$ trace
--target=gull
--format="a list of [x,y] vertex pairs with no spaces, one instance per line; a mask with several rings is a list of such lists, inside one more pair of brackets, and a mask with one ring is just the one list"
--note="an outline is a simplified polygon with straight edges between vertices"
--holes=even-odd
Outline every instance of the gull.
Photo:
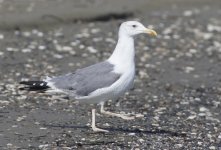
[[[101,107],[100,112],[107,115],[119,117],[127,120],[134,119],[134,117],[127,115],[119,114],[107,111],[104,108],[104,103],[109,100],[113,101],[120,97],[127,91],[132,88],[135,76],[135,59],[134,37],[139,34],[146,33],[152,36],[157,36],[157,34],[154,30],[147,28],[139,22],[135,21],[126,21],[121,24],[119,29],[118,36],[118,41],[116,46],[111,56],[106,60],[92,65],[81,69],[78,69],[74,72],[68,73],[63,75],[52,77],[48,77],[41,81],[21,81],[20,84],[26,85],[22,89],[30,91],[43,91],[49,93],[65,93],[70,99],[74,99],[80,102],[92,104],[100,104]],[[106,130],[96,127],[95,117],[96,115],[95,109],[92,109],[92,121],[91,126],[93,131],[100,132],[109,132]]]

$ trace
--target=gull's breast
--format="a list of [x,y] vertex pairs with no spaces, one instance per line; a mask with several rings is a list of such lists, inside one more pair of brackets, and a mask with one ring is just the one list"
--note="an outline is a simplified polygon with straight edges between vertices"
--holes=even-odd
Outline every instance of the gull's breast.
[[131,88],[131,86],[133,86],[134,79],[135,73],[135,69],[132,69],[124,73],[120,79],[115,83],[114,87],[115,87],[113,92],[115,92],[113,93],[117,96],[116,97],[122,96],[125,92]]

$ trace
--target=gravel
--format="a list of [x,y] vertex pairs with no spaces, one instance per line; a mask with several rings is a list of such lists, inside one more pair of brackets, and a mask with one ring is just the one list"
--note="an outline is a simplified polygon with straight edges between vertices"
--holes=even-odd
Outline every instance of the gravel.
[[[22,26],[8,30],[0,30],[0,71],[0,149],[129,149],[216,149],[221,148],[221,68],[221,36],[220,5],[219,1],[212,2],[205,0],[198,3],[188,1],[184,2],[177,2],[167,6],[159,4],[151,11],[134,12],[133,17],[103,21],[82,21],[71,23],[61,23],[51,26],[35,27],[27,28]],[[94,133],[90,128],[91,106],[70,100],[63,95],[52,96],[44,94],[29,93],[19,90],[18,82],[22,80],[35,79],[66,73],[87,65],[101,61],[109,57],[116,44],[118,25],[125,20],[132,20],[137,18],[157,31],[159,37],[155,38],[142,35],[136,39],[136,64],[137,70],[134,88],[113,104],[110,100],[106,105],[106,109],[111,111],[128,113],[139,116],[135,120],[127,121],[112,117],[103,116],[98,114],[97,121],[97,126],[110,130],[110,133]]]

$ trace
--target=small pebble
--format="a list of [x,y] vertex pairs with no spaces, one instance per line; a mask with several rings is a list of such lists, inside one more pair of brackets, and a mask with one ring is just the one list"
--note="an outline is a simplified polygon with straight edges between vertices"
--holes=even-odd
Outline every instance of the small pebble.
[[188,73],[189,73],[195,70],[195,68],[188,66],[186,67],[185,68],[185,72]]
[[183,12],[183,16],[188,17],[192,16],[193,15],[193,11],[189,10],[187,10]]
[[91,53],[97,53],[97,50],[94,48],[90,46],[86,48],[88,49],[87,50]]
[[211,150],[215,150],[217,148],[214,146],[210,146],[209,149]]
[[130,133],[127,135],[133,136],[136,134],[134,133]]
[[30,53],[31,51],[31,49],[25,48],[27,49],[22,49],[22,52],[25,53]]
[[190,116],[186,119],[191,119],[191,120],[196,118],[196,115],[191,115],[193,116]]
[[1,40],[4,39],[4,35],[2,34],[0,34],[0,38]]
[[204,112],[209,110],[208,109],[204,107],[200,107],[199,110],[200,112]]

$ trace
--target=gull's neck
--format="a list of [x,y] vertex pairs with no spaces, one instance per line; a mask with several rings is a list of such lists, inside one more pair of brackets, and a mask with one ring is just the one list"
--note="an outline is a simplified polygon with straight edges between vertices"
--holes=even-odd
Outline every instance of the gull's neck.
[[133,37],[126,35],[122,34],[124,35],[119,35],[119,37],[118,42],[114,51],[108,60],[110,62],[118,67],[118,70],[120,70],[124,71],[130,68],[134,67],[134,58],[135,54],[134,47],[134,41]]

